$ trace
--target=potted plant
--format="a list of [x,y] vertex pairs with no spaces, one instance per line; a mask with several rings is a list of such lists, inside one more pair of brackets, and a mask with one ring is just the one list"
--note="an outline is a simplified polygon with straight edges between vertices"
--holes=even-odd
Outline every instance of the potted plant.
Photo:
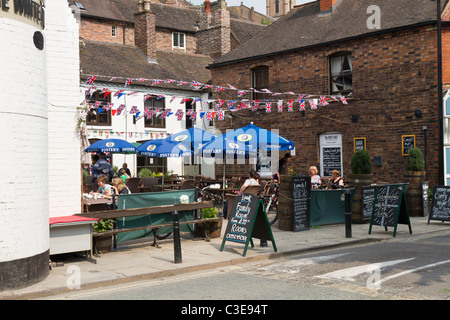
[[356,151],[352,157],[350,166],[352,173],[347,175],[348,185],[355,189],[354,194],[354,198],[352,208],[352,220],[355,222],[363,222],[362,205],[362,188],[365,186],[370,186],[373,180],[372,167],[370,155],[367,150],[360,150]]
[[[111,250],[112,242],[112,235],[102,235],[94,238],[95,239],[94,244],[96,251],[100,253],[107,252]],[[113,221],[110,219],[100,219],[97,223],[93,225],[93,229],[94,231],[99,233],[111,230],[113,229]]]
[[410,216],[424,216],[423,208],[422,193],[422,182],[426,180],[426,176],[424,156],[420,149],[416,148],[411,148],[409,151],[406,163],[406,170],[404,175],[409,184],[406,194],[406,198],[407,202],[408,212]]
[[[201,237],[205,236],[205,231],[208,238],[216,238],[220,237],[221,233],[222,225],[222,218],[218,221],[210,221],[202,223],[196,223],[195,227],[195,235]],[[217,218],[218,212],[217,208],[212,207],[210,208],[205,208],[201,210],[202,218],[204,219],[213,218]]]
[[153,176],[153,172],[149,169],[147,168],[143,168],[139,170],[138,177],[141,178],[151,177]]

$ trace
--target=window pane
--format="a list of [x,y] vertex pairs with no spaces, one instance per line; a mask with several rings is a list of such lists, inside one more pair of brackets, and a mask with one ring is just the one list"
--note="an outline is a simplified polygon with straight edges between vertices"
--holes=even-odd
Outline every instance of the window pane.
[[446,158],[445,156],[446,162],[446,174],[449,175],[450,173],[450,148],[445,148]]
[[352,88],[352,58],[350,54],[341,54],[334,56],[330,57],[330,73],[331,93],[346,93],[351,92]]
[[178,47],[179,43],[178,37],[178,33],[174,32],[173,35],[173,45],[174,47]]
[[445,111],[446,115],[450,115],[450,98],[446,100],[445,107],[446,105]]
[[179,36],[179,46],[183,48],[185,47],[185,46],[184,42],[185,43],[184,39],[185,35],[180,33]]

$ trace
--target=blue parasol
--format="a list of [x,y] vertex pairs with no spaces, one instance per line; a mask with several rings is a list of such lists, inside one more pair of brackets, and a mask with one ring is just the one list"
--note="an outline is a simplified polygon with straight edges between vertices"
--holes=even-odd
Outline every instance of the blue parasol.
[[188,156],[192,155],[192,150],[184,145],[177,142],[168,141],[166,137],[166,139],[156,139],[147,141],[139,146],[137,149],[137,153],[140,155],[152,157],[162,157],[160,158],[169,157],[181,157]]
[[105,152],[117,153],[121,153],[136,152],[136,147],[132,144],[124,140],[120,139],[104,139],[96,142],[92,144],[87,148],[86,147],[85,152],[100,152],[107,153]]

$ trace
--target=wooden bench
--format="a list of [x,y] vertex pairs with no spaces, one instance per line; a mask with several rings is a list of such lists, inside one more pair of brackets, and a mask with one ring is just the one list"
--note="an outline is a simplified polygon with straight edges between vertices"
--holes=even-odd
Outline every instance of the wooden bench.
[[[100,219],[112,219],[116,221],[118,218],[140,216],[164,213],[172,213],[172,218],[175,213],[213,207],[213,203],[210,201],[205,202],[198,202],[182,204],[168,205],[140,208],[130,209],[110,210],[76,214],[76,216]],[[177,222],[176,220],[171,223],[142,226],[130,228],[118,229],[116,227],[112,230],[100,232],[94,232],[92,237],[97,237],[105,235],[115,235],[119,233],[144,230],[153,229],[157,229],[165,227],[174,227],[174,223],[180,225],[201,223],[213,221],[222,221],[222,217],[203,219],[204,218],[194,218],[193,220]],[[156,235],[154,231],[154,241],[153,246],[158,247],[156,240]],[[209,239],[205,229],[205,239],[209,241]],[[114,247],[116,247],[116,243],[114,243]]]

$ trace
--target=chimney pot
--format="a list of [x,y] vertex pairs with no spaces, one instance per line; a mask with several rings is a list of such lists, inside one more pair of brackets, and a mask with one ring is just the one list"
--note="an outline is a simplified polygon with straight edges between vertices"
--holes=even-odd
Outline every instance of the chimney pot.
[[205,0],[205,13],[210,14],[211,14],[211,7],[210,0]]
[[333,8],[336,6],[337,6],[338,2],[344,1],[342,0],[319,0],[320,2],[320,11],[323,12],[332,12]]

